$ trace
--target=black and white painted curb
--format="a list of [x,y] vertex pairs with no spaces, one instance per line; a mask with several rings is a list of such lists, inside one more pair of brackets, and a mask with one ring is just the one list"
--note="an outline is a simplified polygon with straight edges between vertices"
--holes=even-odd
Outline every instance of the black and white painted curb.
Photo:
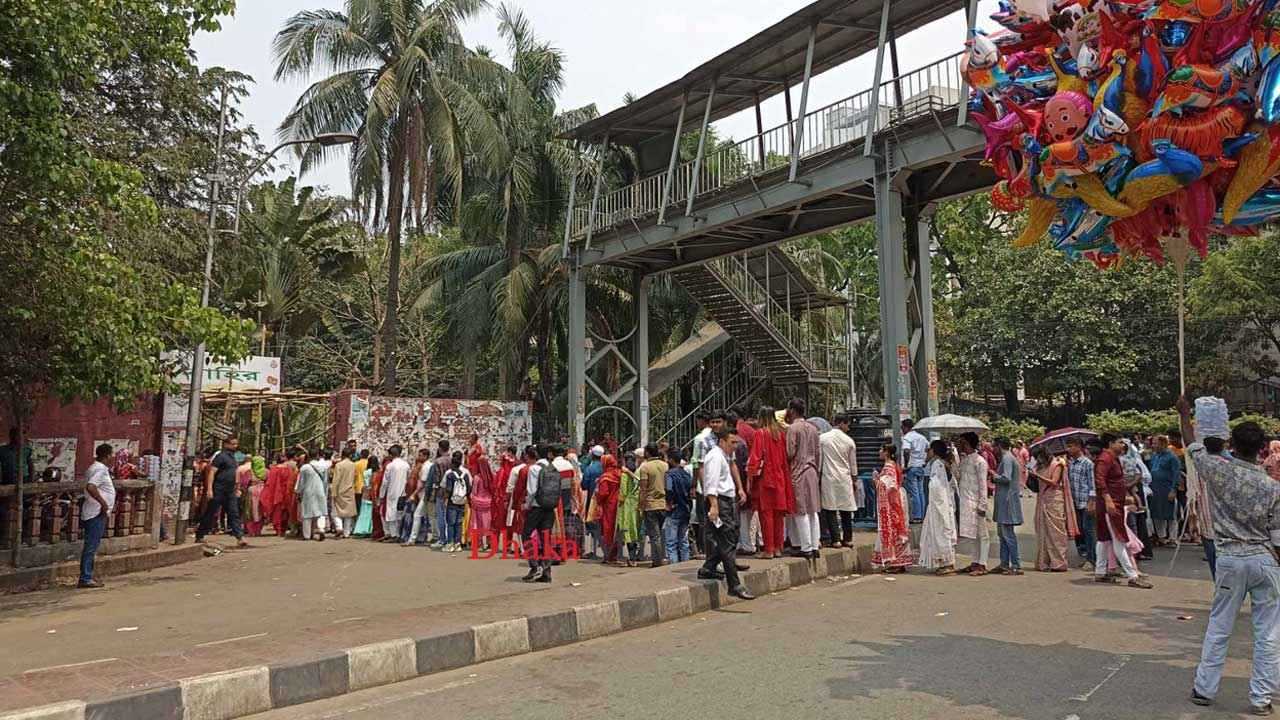
[[[623,599],[576,606],[557,612],[491,622],[448,633],[384,641],[289,663],[245,668],[185,679],[176,683],[102,700],[65,702],[0,715],[0,720],[225,720],[304,703],[496,659],[543,650],[684,617],[741,601],[729,595],[723,582],[701,581]],[[866,567],[870,548],[825,550],[818,560],[793,559],[741,575],[751,593],[762,595],[812,583],[818,579],[852,574]]]

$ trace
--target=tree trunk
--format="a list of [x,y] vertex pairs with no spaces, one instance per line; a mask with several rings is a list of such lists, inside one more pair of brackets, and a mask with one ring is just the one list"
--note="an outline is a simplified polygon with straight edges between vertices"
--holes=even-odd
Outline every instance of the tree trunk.
[[388,248],[389,254],[386,311],[383,327],[382,391],[384,395],[395,395],[397,391],[396,371],[397,367],[399,286],[401,262],[401,230],[403,217],[405,154],[403,138],[392,144],[389,189],[390,193],[387,210]]
[[463,372],[460,385],[459,397],[463,399],[471,399],[475,397],[476,359],[476,355],[472,353],[464,360]]
[[1002,391],[1005,401],[1006,413],[1012,418],[1017,418],[1020,414],[1020,402],[1018,396],[1018,390],[1016,386],[1003,386]]

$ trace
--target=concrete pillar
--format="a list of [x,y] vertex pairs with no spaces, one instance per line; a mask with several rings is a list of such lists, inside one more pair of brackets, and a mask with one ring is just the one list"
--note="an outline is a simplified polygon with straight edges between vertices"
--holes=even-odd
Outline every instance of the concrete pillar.
[[649,428],[649,342],[648,315],[648,294],[650,278],[639,271],[633,271],[632,280],[633,311],[635,326],[632,363],[636,372],[636,381],[633,392],[633,418],[636,424],[636,435],[640,446],[647,446],[650,435]]
[[567,391],[569,436],[574,447],[580,447],[585,439],[585,424],[586,378],[585,374],[586,356],[585,280],[583,268],[579,265],[576,256],[569,259],[571,264],[567,298],[569,319],[568,336],[569,353]]
[[879,171],[875,180],[878,270],[882,356],[886,413],[891,417],[895,443],[900,445],[901,437],[899,419],[912,415],[909,340],[906,311],[907,300],[904,243],[903,196],[893,185],[888,174]]
[[914,275],[914,290],[918,308],[921,333],[912,364],[917,392],[916,403],[917,418],[937,414],[938,409],[937,359],[934,320],[932,305],[932,281],[929,218],[918,213],[912,213],[913,217],[908,218],[908,241],[913,243],[914,252],[917,257],[916,271]]

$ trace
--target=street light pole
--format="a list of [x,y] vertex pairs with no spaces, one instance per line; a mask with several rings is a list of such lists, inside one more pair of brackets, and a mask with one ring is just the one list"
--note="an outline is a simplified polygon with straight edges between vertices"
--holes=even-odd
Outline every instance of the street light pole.
[[[200,342],[194,351],[190,381],[183,473],[175,531],[174,544],[184,544],[186,537],[187,521],[193,494],[194,466],[199,436],[200,409],[205,359],[205,346]],[[209,209],[206,243],[206,252],[201,303],[201,309],[208,307],[212,276],[216,232],[218,196],[222,179],[221,166],[228,91],[224,84],[221,93],[220,123],[217,138],[214,171],[210,178]],[[242,179],[237,189],[234,232],[238,234],[240,225],[240,210],[246,188],[252,177],[262,170],[274,155],[285,147],[315,143],[327,147],[352,143],[357,136],[347,133],[324,133],[305,139],[282,142],[265,155]]]
[[[200,341],[193,352],[188,399],[183,472],[178,504],[174,538],[174,544],[184,544],[186,537],[187,521],[192,500],[195,462],[199,437],[200,405],[205,359],[205,345]],[[220,94],[220,113],[214,161],[214,170],[210,178],[208,218],[206,229],[206,251],[200,308],[208,308],[211,285],[217,216],[217,206],[221,181],[222,154],[225,126],[228,109],[228,87],[223,83]]]

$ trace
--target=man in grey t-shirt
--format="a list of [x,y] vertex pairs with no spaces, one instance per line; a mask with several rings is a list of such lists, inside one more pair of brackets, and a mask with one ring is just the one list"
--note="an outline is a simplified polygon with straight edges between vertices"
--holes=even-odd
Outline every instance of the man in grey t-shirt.
[[[1271,699],[1280,689],[1280,651],[1277,647],[1277,628],[1280,622],[1280,486],[1259,465],[1257,457],[1266,440],[1261,428],[1254,422],[1242,422],[1231,430],[1232,457],[1221,454],[1223,438],[1208,437],[1187,447],[1187,454],[1205,488],[1212,519],[1217,556],[1214,598],[1190,700],[1197,705],[1210,705],[1217,695],[1234,622],[1246,596],[1250,597],[1253,632],[1253,669],[1249,693],[1254,715],[1271,715]],[[1184,437],[1193,437],[1187,400],[1181,397],[1178,404]]]

